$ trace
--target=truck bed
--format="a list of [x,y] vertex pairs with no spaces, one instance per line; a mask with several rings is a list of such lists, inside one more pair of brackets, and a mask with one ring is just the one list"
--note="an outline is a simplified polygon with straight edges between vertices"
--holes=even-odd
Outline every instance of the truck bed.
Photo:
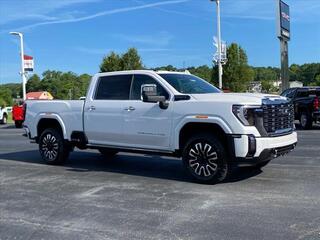
[[[27,107],[27,112],[26,117],[25,124],[34,128],[38,125],[29,123],[37,123],[42,117],[57,119],[60,123],[63,129],[63,133],[66,138],[70,140],[71,133],[74,131],[83,131],[83,114],[84,100],[30,100],[26,101]],[[37,133],[37,129],[30,129],[32,133]]]

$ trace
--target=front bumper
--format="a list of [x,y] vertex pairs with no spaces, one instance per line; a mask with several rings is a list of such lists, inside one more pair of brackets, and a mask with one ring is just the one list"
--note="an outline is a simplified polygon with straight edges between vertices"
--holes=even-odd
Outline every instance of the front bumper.
[[27,126],[23,126],[25,133],[24,132],[23,136],[28,138],[31,139],[31,136],[30,131]]
[[287,135],[275,137],[255,137],[252,135],[232,135],[229,141],[229,150],[231,157],[231,161],[234,165],[241,166],[253,166],[264,162],[269,161],[275,158],[286,154],[292,151],[295,147],[297,143],[297,132],[293,132]]

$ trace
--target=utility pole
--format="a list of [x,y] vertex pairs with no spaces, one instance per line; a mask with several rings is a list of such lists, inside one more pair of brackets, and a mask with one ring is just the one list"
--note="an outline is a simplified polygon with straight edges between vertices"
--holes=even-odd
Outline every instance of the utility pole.
[[20,40],[20,47],[21,63],[21,73],[20,73],[22,77],[22,83],[23,95],[23,99],[25,102],[26,98],[26,73],[24,69],[24,53],[23,38],[23,34],[19,32],[10,32],[11,35],[14,35],[19,36]]
[[218,44],[218,59],[217,59],[219,75],[219,88],[221,89],[223,88],[222,79],[223,72],[222,63],[222,52],[221,45],[222,47],[221,40],[221,29],[220,12],[220,0],[211,0],[209,1],[214,1],[216,2],[217,14],[217,26]]
[[280,43],[281,61],[281,77],[282,87],[281,91],[283,91],[289,88],[289,69],[288,50],[288,41],[283,39],[280,39]]

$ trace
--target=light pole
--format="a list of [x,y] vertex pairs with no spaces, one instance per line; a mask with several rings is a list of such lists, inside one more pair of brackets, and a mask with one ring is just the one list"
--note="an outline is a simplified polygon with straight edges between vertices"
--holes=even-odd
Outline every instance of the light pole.
[[21,74],[22,78],[23,94],[23,100],[26,100],[26,78],[24,68],[24,55],[23,38],[23,34],[19,32],[10,32],[11,35],[14,35],[19,36],[20,40],[20,47],[21,51],[20,49],[21,61]]
[[218,62],[219,80],[219,87],[221,90],[223,86],[222,83],[222,74],[223,76],[222,59],[221,43],[221,31],[220,14],[220,0],[209,0],[213,2],[214,1],[216,2],[217,10],[217,26],[218,44]]

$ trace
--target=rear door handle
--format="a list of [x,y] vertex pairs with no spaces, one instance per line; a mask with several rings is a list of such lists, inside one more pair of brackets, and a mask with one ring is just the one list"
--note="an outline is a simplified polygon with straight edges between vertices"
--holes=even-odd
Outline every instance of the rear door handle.
[[87,109],[90,111],[96,110],[95,106],[91,106]]
[[128,107],[127,107],[123,110],[130,111],[134,111],[136,109],[134,107],[130,106]]

